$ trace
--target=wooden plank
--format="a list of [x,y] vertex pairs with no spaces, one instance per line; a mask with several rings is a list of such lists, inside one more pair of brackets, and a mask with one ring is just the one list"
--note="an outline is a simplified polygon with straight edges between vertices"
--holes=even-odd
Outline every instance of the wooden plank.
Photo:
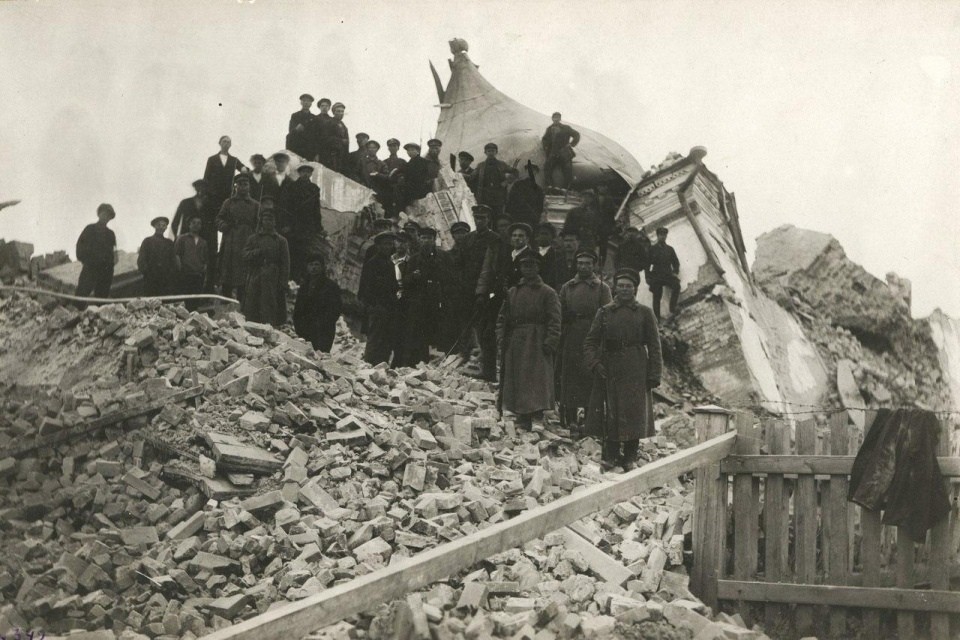
[[[790,475],[822,475],[826,476],[839,475],[850,475],[855,456],[776,455],[743,455],[735,454],[722,461],[721,469],[724,473],[733,474],[749,473],[758,474],[776,473]],[[937,457],[943,476],[947,478],[960,478],[960,457]]]
[[4,456],[17,457],[23,454],[38,449],[50,448],[78,438],[92,434],[102,428],[136,417],[161,410],[165,405],[179,403],[203,394],[203,386],[195,386],[143,404],[111,413],[88,422],[54,434],[44,438],[39,437],[21,444],[11,450],[4,451]]
[[[829,514],[826,521],[824,544],[829,560],[827,564],[826,580],[827,584],[844,585],[848,577],[849,545],[849,525],[847,497],[849,481],[847,476],[832,476],[828,484],[829,489],[825,494],[825,503]],[[848,453],[848,416],[846,412],[833,414],[830,421],[831,453],[837,455],[844,455]],[[835,638],[843,638],[847,636],[847,611],[838,607],[831,607],[829,617],[829,634]]]
[[[931,588],[935,590],[948,590],[950,585],[950,513],[946,518],[931,529],[929,537],[930,543],[930,553],[929,560]],[[931,640],[948,640],[950,636],[950,616],[942,613],[935,613],[930,615],[930,634]],[[940,438],[938,444],[938,454],[942,456],[950,455],[950,425],[945,429],[941,429]],[[951,495],[951,487],[948,481],[944,481],[948,497]]]
[[[694,558],[691,574],[690,589],[708,606],[717,611],[716,582],[722,575],[722,567],[726,538],[727,477],[720,474],[720,463],[701,466],[696,472],[693,524],[693,548]],[[730,412],[714,407],[699,407],[694,411],[698,442],[703,442],[727,432]]]
[[[756,576],[758,552],[758,488],[754,485],[760,481],[749,475],[741,475],[735,477],[733,483],[734,541],[734,577],[739,580],[751,580]],[[756,454],[760,449],[759,426],[755,424],[755,419],[751,414],[738,413],[735,420],[737,431],[737,452]],[[739,611],[749,626],[753,624],[752,615],[746,603],[740,603],[738,607]]]
[[605,581],[621,586],[635,577],[632,571],[621,563],[599,549],[587,540],[568,527],[564,527],[560,532],[564,538],[566,548],[577,551],[582,555],[592,571]]
[[[763,512],[764,518],[765,582],[784,582],[789,573],[788,565],[789,517],[789,494],[784,493],[784,476],[777,474],[770,474],[766,480]],[[765,423],[765,437],[768,452],[775,454],[783,454],[789,452],[789,432],[782,420],[772,420]],[[773,630],[783,624],[784,618],[790,614],[789,608],[774,604],[770,604],[765,607],[766,630]]]
[[[914,543],[904,527],[897,527],[897,563],[896,571],[898,587],[908,589],[913,587],[914,581],[914,556],[915,550]],[[906,611],[900,611],[897,615],[898,640],[913,640],[915,636],[914,616],[912,612]]]
[[[881,578],[880,561],[880,537],[881,529],[880,512],[861,509],[861,521],[862,531],[860,555],[863,565],[863,587],[879,587]],[[875,610],[868,610],[863,613],[864,638],[880,638],[880,612]]]
[[285,604],[233,626],[219,630],[205,637],[209,640],[259,640],[265,637],[299,637],[381,603],[395,600],[410,592],[455,574],[493,555],[518,546],[556,530],[599,510],[605,509],[667,482],[704,464],[717,463],[735,447],[736,434],[731,432],[654,462],[622,475],[617,479],[581,489],[573,494],[527,512],[515,518],[489,527],[296,602]]
[[821,605],[860,608],[891,609],[901,611],[933,611],[949,613],[960,613],[960,592],[932,590],[894,589],[824,585],[755,582],[728,580],[720,580],[718,587],[719,598],[723,599],[765,602],[796,603],[806,605]]
[[[817,551],[816,547],[818,520],[816,487],[813,475],[806,475],[798,478],[795,502],[795,537],[796,541],[795,570],[797,581],[806,584],[813,584],[816,578],[816,563]],[[816,423],[813,419],[800,422],[796,425],[796,440],[798,455],[809,456],[816,451]],[[799,635],[810,635],[813,628],[813,609],[808,606],[796,606],[796,622]]]

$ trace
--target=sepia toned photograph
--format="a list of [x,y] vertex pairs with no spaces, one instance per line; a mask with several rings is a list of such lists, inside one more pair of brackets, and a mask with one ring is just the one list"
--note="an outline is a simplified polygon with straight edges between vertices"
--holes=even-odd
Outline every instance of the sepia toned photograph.
[[600,0],[337,2],[330,0],[0,0],[0,640],[481,640],[949,640],[960,637],[960,4],[955,0],[826,1]]

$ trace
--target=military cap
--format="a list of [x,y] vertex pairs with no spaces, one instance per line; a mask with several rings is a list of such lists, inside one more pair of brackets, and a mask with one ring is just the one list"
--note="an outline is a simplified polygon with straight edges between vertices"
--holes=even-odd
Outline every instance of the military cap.
[[437,231],[430,227],[422,227],[417,230],[417,234],[421,236],[429,236],[433,238],[437,237]]
[[404,144],[403,146],[404,150],[412,147],[415,148],[419,151],[422,148],[419,144],[411,142]]
[[322,98],[318,101],[317,105],[321,105],[325,103],[329,105],[331,104],[331,100],[328,98]]
[[273,154],[272,158],[273,160],[284,159],[289,160],[291,157],[287,154],[283,152],[276,152],[278,153]]
[[656,234],[659,235],[667,235],[669,231],[666,227],[660,227],[656,229]]
[[521,252],[517,258],[516,261],[518,265],[526,263],[535,263],[538,267],[541,266],[542,257],[536,252],[528,249]]
[[640,276],[637,270],[629,268],[621,268],[615,273],[614,282],[620,279],[627,279],[633,283],[635,287],[638,287],[640,282]]
[[544,221],[537,225],[537,231],[545,230],[549,232],[552,238],[556,236],[556,229],[552,223]]
[[393,145],[394,146],[400,146],[400,141],[395,138],[391,138],[387,140],[386,144],[389,146]]
[[386,240],[391,240],[396,241],[399,239],[398,234],[390,230],[386,230],[379,233],[375,236],[375,242],[378,242]]
[[492,142],[488,142],[484,147],[484,151],[491,150],[499,151],[498,150],[498,146],[496,143]]
[[435,138],[433,139],[428,140],[427,145],[429,147],[441,147],[443,142],[438,139]]
[[371,139],[366,142],[364,146],[366,146],[375,145],[377,149],[380,149],[381,147],[380,143],[377,141]]
[[300,95],[299,99],[302,100],[310,100],[312,103],[314,100],[313,96],[307,93],[303,93],[305,94]]
[[106,203],[101,203],[97,208],[97,213],[99,214],[102,212],[109,214],[109,218],[112,219],[116,217],[115,209],[110,204]]
[[302,163],[297,166],[297,172],[304,171],[314,172],[314,167],[306,163]]
[[192,186],[195,190],[199,190],[202,188],[206,188],[207,186],[207,182],[203,179],[200,179],[193,181]]
[[156,227],[158,223],[162,222],[168,225],[170,221],[168,217],[164,216],[158,216],[151,220],[150,225]]
[[336,109],[336,108],[340,107],[345,109],[345,105],[343,103],[339,102],[336,103],[332,105],[332,109]]
[[582,249],[577,251],[575,255],[575,259],[579,259],[581,257],[588,257],[594,261],[594,262],[598,262],[598,257],[596,253],[590,250],[586,249]]
[[471,229],[470,228],[469,224],[463,221],[457,221],[450,225],[450,230],[451,234],[461,231],[469,233]]
[[512,234],[515,230],[519,229],[524,231],[529,238],[533,234],[532,229],[528,224],[521,222],[514,222],[508,227],[508,231]]
[[475,205],[471,208],[474,215],[481,214],[489,216],[492,214],[492,210],[489,206],[480,204],[481,205]]
[[369,134],[368,134],[364,132],[359,132],[355,134],[355,138],[359,140],[361,138],[365,138],[369,140],[370,138]]
[[250,178],[249,177],[246,173],[240,173],[234,177],[233,181],[235,184],[241,182],[249,182]]
[[474,160],[474,156],[473,155],[466,151],[460,151],[458,154],[458,158],[465,159],[472,162]]

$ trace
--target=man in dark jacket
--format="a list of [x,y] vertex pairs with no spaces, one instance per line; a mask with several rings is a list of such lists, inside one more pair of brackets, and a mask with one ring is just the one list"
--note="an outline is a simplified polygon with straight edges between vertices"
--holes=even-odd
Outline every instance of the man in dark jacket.
[[[505,211],[511,218],[513,222],[523,222],[534,228],[540,223],[544,206],[544,192],[536,182],[538,167],[529,161],[526,167],[527,175],[524,179],[518,180],[509,186],[505,204]],[[546,281],[546,277],[541,273],[542,278]]]
[[473,188],[478,204],[488,205],[495,214],[503,212],[506,201],[506,178],[508,174],[518,174],[517,169],[508,165],[497,158],[498,146],[492,142],[485,144],[484,150],[486,157],[484,161],[478,165],[473,176]]
[[203,178],[209,189],[212,211],[219,211],[223,204],[233,194],[233,180],[235,175],[246,168],[238,158],[229,154],[232,142],[229,136],[224,135],[219,139],[220,153],[210,156],[207,160]]
[[290,210],[291,226],[290,237],[292,241],[290,248],[291,278],[298,283],[302,281],[306,271],[306,256],[314,251],[310,250],[324,234],[320,198],[320,188],[310,180],[314,170],[309,164],[302,164],[297,167],[298,179],[290,187]]
[[397,235],[390,231],[386,231],[376,235],[376,253],[363,265],[358,292],[358,299],[364,306],[367,313],[367,341],[363,357],[366,362],[373,365],[389,361],[397,344],[396,338],[398,329],[399,309],[398,291],[399,287],[392,255],[395,250]]
[[660,320],[660,306],[664,286],[669,286],[671,291],[669,305],[669,310],[671,314],[676,312],[680,288],[679,272],[680,264],[675,250],[665,242],[669,231],[665,227],[661,227],[656,230],[657,242],[650,248],[647,260],[646,279],[650,290],[653,294],[653,309],[658,321]]
[[648,258],[650,243],[645,233],[634,227],[628,227],[617,249],[614,261],[614,266],[617,271],[624,268],[629,268],[643,273],[649,264]]
[[[199,294],[203,291],[209,257],[206,243],[201,234],[203,221],[198,215],[188,219],[186,223],[187,231],[179,235],[174,243],[174,257],[178,274],[177,294]],[[195,310],[199,305],[198,300],[189,300],[184,303],[187,310]]]
[[297,292],[294,313],[294,325],[297,335],[309,341],[316,350],[329,353],[334,342],[337,321],[342,311],[342,296],[340,287],[326,274],[325,261],[322,254],[316,253],[307,258],[307,274],[304,283]]
[[247,277],[247,266],[242,253],[248,239],[257,229],[259,210],[258,204],[249,197],[249,178],[245,175],[238,175],[235,180],[236,184],[236,194],[224,203],[217,216],[217,228],[224,235],[220,251],[218,272],[222,295],[229,297],[236,295],[236,299],[242,303]]
[[558,271],[558,264],[559,260],[558,253],[554,245],[556,237],[556,229],[551,223],[545,221],[536,226],[536,249],[540,257],[540,273],[542,281],[559,293],[560,286],[566,281],[561,280],[561,275]]
[[387,141],[388,156],[383,162],[385,173],[385,179],[380,181],[384,192],[384,203],[385,217],[396,218],[399,214],[402,195],[399,183],[403,167],[408,163],[397,155],[401,144],[398,139],[392,138]]
[[442,147],[442,142],[438,139],[431,139],[427,141],[428,151],[424,158],[428,164],[428,174],[431,181],[438,178],[442,164],[440,154]]
[[250,197],[259,203],[268,185],[267,175],[263,170],[267,159],[261,154],[254,154],[250,159],[252,169],[248,173],[250,180]]
[[187,230],[187,223],[193,216],[198,216],[204,221],[211,220],[215,214],[210,212],[206,183],[201,179],[193,182],[192,186],[195,191],[195,195],[181,200],[178,205],[170,228],[175,238]]
[[177,272],[173,241],[163,236],[170,220],[166,217],[160,216],[153,219],[150,224],[155,230],[154,234],[144,239],[141,244],[138,255],[138,271],[143,275],[144,289],[144,295],[149,297],[166,295],[174,292]]
[[398,352],[395,356],[393,366],[415,366],[420,363],[429,361],[429,346],[435,343],[440,326],[441,302],[445,296],[441,289],[441,282],[450,269],[445,255],[439,253],[436,244],[437,231],[428,227],[419,228],[419,251],[411,257],[403,272],[401,288],[402,299],[401,306],[405,309]]
[[357,149],[348,154],[346,169],[340,172],[358,182],[365,184],[362,174],[362,162],[364,157],[367,153],[366,144],[371,139],[367,133],[361,132],[355,135],[357,145]]
[[77,283],[76,296],[85,297],[93,293],[94,297],[109,298],[114,268],[118,258],[116,251],[116,238],[114,232],[106,225],[117,215],[110,204],[103,203],[97,207],[98,222],[86,226],[79,236],[76,247],[76,258],[83,266]]
[[[548,126],[542,139],[542,145],[546,158],[544,168],[546,186],[551,187],[557,187],[568,190],[573,179],[572,161],[576,154],[573,149],[579,142],[580,134],[575,129],[561,122],[561,115],[558,111],[552,114],[552,124]],[[559,183],[555,181],[554,172],[558,168],[562,171],[563,179]]]
[[286,149],[291,151],[308,160],[313,160],[317,152],[313,147],[310,132],[315,117],[310,110],[315,99],[309,94],[305,93],[300,96],[301,109],[291,115],[288,127],[288,133],[286,137]]
[[475,281],[470,285],[466,284],[467,258],[467,246],[471,231],[469,225],[461,220],[450,225],[450,232],[454,241],[454,246],[443,254],[448,266],[441,278],[441,289],[443,293],[443,303],[441,311],[441,324],[439,348],[446,351],[456,347],[456,352],[465,357],[470,355],[474,342],[470,328],[475,288]]
[[556,278],[561,287],[565,283],[577,276],[578,272],[577,258],[576,257],[579,250],[579,240],[577,234],[568,230],[561,231],[561,250],[558,255],[555,267],[556,273]]
[[400,169],[400,173],[402,181],[403,197],[400,208],[402,210],[411,203],[424,197],[431,191],[431,180],[429,176],[429,166],[427,162],[420,154],[421,146],[415,143],[407,143],[404,148],[409,157],[408,163]]
[[343,120],[345,112],[345,106],[339,102],[333,105],[333,118],[324,117],[323,110],[323,100],[321,100],[321,114],[316,117],[313,129],[317,154],[317,161],[329,168],[345,175],[350,175],[350,168],[348,167],[349,137],[348,129]]
[[468,185],[473,191],[473,176],[475,169],[472,165],[474,158],[468,151],[461,151],[457,154],[459,170],[458,171],[466,181]]

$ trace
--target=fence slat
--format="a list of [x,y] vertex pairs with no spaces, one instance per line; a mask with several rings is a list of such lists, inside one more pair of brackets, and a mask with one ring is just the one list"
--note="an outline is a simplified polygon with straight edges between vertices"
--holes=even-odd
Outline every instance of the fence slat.
[[[881,533],[882,528],[880,512],[861,509],[861,536],[860,556],[862,564],[863,580],[863,587],[880,587],[880,579]],[[880,611],[872,609],[868,609],[863,611],[863,637],[868,638],[880,638]],[[870,410],[865,417],[865,433],[870,429],[877,412]]]
[[[771,474],[766,478],[764,505],[765,578],[767,582],[784,582],[788,572],[789,510],[789,494],[785,493],[783,476],[779,474]],[[765,438],[769,454],[784,454],[789,452],[789,431],[781,420],[770,420],[765,425]],[[767,604],[765,608],[766,629],[771,632],[776,626],[784,625],[784,619],[789,613],[789,609],[778,604]]]
[[[896,582],[898,588],[912,589],[914,585],[914,543],[904,527],[897,527]],[[914,613],[907,611],[900,611],[897,615],[898,640],[914,640],[915,634]]]
[[[836,585],[845,585],[848,576],[849,524],[847,494],[849,479],[845,476],[833,476],[826,485],[825,503],[828,513],[823,544],[828,561],[826,583]],[[847,412],[842,412],[831,415],[830,428],[831,455],[847,455],[849,433]],[[829,617],[829,632],[832,637],[841,638],[846,637],[847,610],[839,607],[831,607]]]
[[[950,571],[950,513],[946,518],[934,527],[930,533],[930,554],[928,564],[930,570],[931,588],[937,590],[945,590],[949,589]],[[930,634],[931,640],[948,640],[950,636],[950,615],[941,613],[933,613],[930,617]],[[942,427],[938,447],[938,455],[948,455],[950,450],[950,430]],[[951,484],[945,480],[947,495],[951,495]]]
[[[725,515],[727,503],[727,480],[725,475],[721,477],[719,463],[701,466],[696,473],[693,531],[694,562],[691,573],[691,590],[708,606],[717,611],[717,582],[722,575],[722,563],[726,541]],[[717,409],[699,408],[695,411],[695,420],[698,442],[703,442],[728,430],[729,412]]]
[[[800,476],[797,481],[797,488],[794,508],[796,533],[795,574],[799,583],[814,584],[816,576],[816,544],[818,520],[816,487],[814,476]],[[813,455],[816,451],[816,423],[813,419],[800,422],[796,425],[796,436],[797,454],[802,455]],[[797,606],[796,613],[797,630],[801,636],[810,634],[813,627],[813,609],[810,605]]]
[[[739,580],[754,580],[757,570],[758,546],[758,480],[748,473],[734,476],[733,484],[734,540],[734,577]],[[760,446],[759,425],[755,425],[753,415],[739,412],[736,416],[737,440],[736,449],[738,453],[758,455]],[[737,606],[748,625],[753,625],[751,612],[747,604],[742,602]]]

